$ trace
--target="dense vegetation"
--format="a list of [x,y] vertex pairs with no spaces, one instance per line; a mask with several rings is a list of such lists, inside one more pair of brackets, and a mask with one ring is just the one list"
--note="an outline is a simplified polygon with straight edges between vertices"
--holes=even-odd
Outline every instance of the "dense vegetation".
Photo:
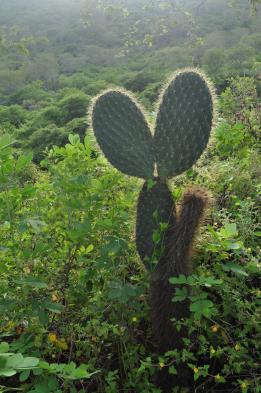
[[[248,1],[229,2],[224,0],[186,1],[171,14],[162,8],[162,18],[150,9],[147,25],[135,13],[140,2],[130,2],[130,17],[119,18],[123,9],[96,8],[96,2],[86,1],[52,0],[41,2],[34,0],[2,0],[0,6],[0,273],[0,392],[21,391],[34,393],[83,392],[115,393],[120,391],[138,393],[159,393],[155,378],[161,373],[175,375],[183,364],[190,368],[194,381],[193,392],[261,392],[260,363],[260,223],[260,115],[261,33],[260,14],[252,15]],[[190,317],[174,322],[180,329],[186,326],[188,333],[181,350],[174,349],[161,356],[156,355],[153,344],[148,305],[149,278],[136,251],[134,237],[136,201],[142,182],[119,173],[109,165],[97,147],[86,116],[92,97],[109,86],[120,85],[133,91],[147,109],[151,121],[155,119],[154,104],[161,85],[174,70],[186,66],[199,66],[207,72],[215,84],[218,92],[219,117],[208,152],[194,167],[172,181],[171,190],[178,205],[185,189],[192,184],[204,187],[213,194],[213,204],[195,245],[193,275],[170,279],[173,285],[178,285],[173,302],[181,302],[188,299],[190,303]],[[160,234],[156,231],[152,239],[157,243]]]

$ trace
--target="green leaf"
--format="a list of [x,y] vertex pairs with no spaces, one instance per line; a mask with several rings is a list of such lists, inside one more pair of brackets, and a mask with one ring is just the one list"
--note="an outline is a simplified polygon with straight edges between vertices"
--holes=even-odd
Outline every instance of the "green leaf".
[[62,312],[64,308],[62,304],[49,302],[44,302],[43,305],[45,309],[54,313],[60,313]]
[[76,368],[76,364],[74,362],[70,362],[70,363],[65,365],[64,368],[64,372],[68,373],[69,374],[73,372],[73,370],[77,369]]
[[12,145],[16,142],[14,139],[13,141],[11,135],[7,134],[0,136],[0,150],[4,149]]
[[209,276],[207,277],[201,277],[199,278],[200,284],[202,284],[207,287],[211,287],[215,285],[220,285],[224,282],[222,280],[214,278],[214,277]]
[[130,284],[122,285],[116,282],[110,284],[110,290],[108,293],[108,298],[111,300],[118,300],[122,302],[128,301],[127,300],[131,297],[135,297],[137,294],[137,288],[134,286]]
[[198,372],[196,373],[194,373],[194,381],[197,381],[200,376],[200,373]]
[[235,241],[227,241],[227,240],[223,242],[224,247],[228,250],[235,250],[242,249],[244,247],[242,242],[238,241],[237,242]]
[[0,376],[6,377],[10,377],[16,374],[17,372],[13,369],[9,368],[11,369],[8,369],[0,370]]
[[34,357],[24,357],[22,363],[18,368],[20,369],[24,368],[28,369],[26,368],[30,369],[37,366],[39,363],[39,359]]
[[0,355],[1,353],[5,353],[9,352],[9,344],[7,342],[4,342],[0,343]]
[[185,275],[179,275],[179,277],[171,277],[169,280],[170,283],[173,284],[187,284],[187,279]]
[[178,302],[183,301],[187,298],[188,294],[188,292],[187,288],[176,288],[176,290],[174,298],[171,300],[174,302]]
[[152,187],[153,189],[153,185],[154,186],[156,182],[154,180],[150,179],[148,179],[147,184],[147,188],[149,191]]
[[50,391],[46,383],[40,383],[35,385],[35,390],[32,392],[37,393],[50,393]]
[[249,276],[247,272],[239,265],[231,262],[230,262],[225,265],[222,265],[223,270],[227,272],[231,271],[232,272],[246,277]]
[[206,243],[205,248],[207,250],[214,252],[219,252],[221,247],[221,244],[213,243]]
[[91,243],[86,249],[86,254],[87,254],[93,251],[94,247]]
[[177,370],[174,366],[170,366],[172,367],[169,367],[169,374],[173,375],[177,375]]
[[72,376],[72,377],[76,379],[87,378],[89,377],[87,371],[79,368],[78,368],[74,370],[73,369]]
[[20,374],[19,379],[20,382],[24,382],[29,378],[30,374],[30,370],[26,370],[24,371]]
[[18,172],[23,170],[32,160],[33,156],[33,154],[32,152],[25,155],[21,155],[18,159],[16,163],[16,169]]
[[78,134],[69,134],[68,139],[71,144],[72,145],[74,146],[80,143],[80,139]]
[[59,388],[59,385],[56,377],[54,376],[49,376],[48,379],[48,388],[52,391]]
[[49,370],[50,368],[50,364],[48,362],[44,361],[40,361],[38,365],[41,369],[45,370]]
[[23,358],[22,354],[18,353],[20,354],[15,354],[9,357],[6,362],[6,368],[13,369],[19,368],[22,363],[23,363]]
[[27,223],[36,233],[40,233],[47,225],[46,223],[42,221],[37,218],[29,218],[31,219],[27,219]]
[[26,277],[28,278],[18,280],[14,280],[15,283],[25,285],[31,286],[31,287],[39,289],[44,289],[48,288],[48,285],[44,282],[38,279],[39,278],[31,277]]
[[237,225],[234,223],[228,223],[221,229],[219,233],[225,239],[227,239],[236,238],[238,235]]
[[213,314],[214,308],[213,310],[214,305],[212,301],[208,300],[200,300],[193,302],[190,306],[190,311],[194,312],[195,313],[195,317],[196,319],[200,319],[203,315],[204,316],[208,318],[212,316]]
[[[43,373],[43,369],[39,368],[35,368],[31,371],[33,371],[33,375],[38,376],[38,375],[42,375]],[[39,367],[40,362],[40,360],[38,365]]]

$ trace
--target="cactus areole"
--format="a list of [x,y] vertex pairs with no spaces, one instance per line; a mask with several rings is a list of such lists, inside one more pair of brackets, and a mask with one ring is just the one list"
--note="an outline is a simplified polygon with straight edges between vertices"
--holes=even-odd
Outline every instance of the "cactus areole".
[[[206,76],[196,69],[186,69],[176,72],[161,92],[157,106],[157,113],[155,125],[151,126],[146,118],[145,112],[132,95],[124,90],[106,90],[94,100],[90,113],[92,126],[99,146],[111,164],[125,174],[145,179],[144,185],[140,193],[137,206],[136,237],[137,250],[146,267],[151,271],[151,281],[150,300],[152,324],[159,354],[172,349],[182,347],[182,339],[184,332],[177,332],[171,318],[180,318],[188,316],[188,306],[185,302],[173,303],[171,300],[175,292],[173,286],[169,282],[169,278],[181,274],[189,275],[191,270],[190,259],[192,242],[208,201],[207,193],[199,189],[190,189],[185,192],[181,206],[177,214],[174,200],[167,184],[167,180],[188,170],[199,158],[207,146],[214,121],[214,113],[215,95],[212,87]],[[153,234],[159,227],[159,223],[165,223],[161,241],[154,245]],[[158,264],[151,263],[156,258]],[[165,389],[172,387],[165,384]],[[184,383],[181,378],[178,383]]]

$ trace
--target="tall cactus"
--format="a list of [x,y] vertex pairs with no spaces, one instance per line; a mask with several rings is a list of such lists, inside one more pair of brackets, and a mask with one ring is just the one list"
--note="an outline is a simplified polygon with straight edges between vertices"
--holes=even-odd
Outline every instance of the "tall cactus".
[[[200,157],[208,143],[213,124],[215,96],[213,89],[205,75],[195,69],[184,69],[174,74],[170,81],[162,91],[157,106],[157,117],[154,127],[150,126],[142,109],[131,94],[123,90],[107,90],[95,99],[91,111],[91,121],[97,141],[110,163],[125,174],[146,179],[138,200],[136,228],[136,242],[138,251],[142,260],[151,273],[150,305],[153,328],[159,353],[163,353],[172,348],[182,348],[182,332],[178,333],[170,319],[188,316],[188,304],[171,302],[175,290],[169,283],[169,278],[181,274],[191,274],[190,257],[193,240],[208,201],[208,195],[200,189],[191,189],[185,192],[181,207],[177,213],[175,203],[167,184],[168,179],[189,169]],[[158,229],[159,223],[165,223],[158,249],[154,249],[153,232]],[[150,262],[156,254],[158,262],[156,266]],[[168,383],[164,388],[169,389]]]

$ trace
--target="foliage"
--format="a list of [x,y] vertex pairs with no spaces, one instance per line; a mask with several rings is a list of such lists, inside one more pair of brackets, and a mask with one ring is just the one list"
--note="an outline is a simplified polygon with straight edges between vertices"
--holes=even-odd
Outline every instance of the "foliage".
[[[203,384],[212,390],[221,387],[229,391],[258,392],[260,384],[257,365],[260,354],[258,315],[259,280],[258,247],[260,232],[258,225],[258,182],[251,168],[255,144],[252,137],[247,140],[248,153],[242,162],[240,142],[234,151],[229,136],[234,140],[235,134],[225,131],[235,127],[232,120],[234,113],[233,105],[225,109],[230,113],[222,127],[226,138],[222,151],[213,147],[211,160],[206,167],[200,165],[176,182],[175,194],[178,199],[184,185],[194,176],[197,182],[211,189],[217,196],[217,207],[213,210],[212,219],[205,228],[194,262],[196,269],[192,276],[185,278],[179,277],[180,291],[176,289],[175,304],[189,296],[191,303],[191,317],[175,322],[181,328],[185,324],[191,332],[181,352],[171,351],[160,357],[151,353],[151,332],[148,326],[147,292],[148,278],[136,256],[130,223],[134,221],[134,202],[139,188],[134,180],[127,179],[109,167],[101,156],[97,154],[90,136],[82,144],[76,136],[70,135],[70,143],[63,147],[53,149],[43,163],[45,172],[31,164],[32,155],[17,154],[11,144],[13,138],[6,136],[1,138],[1,192],[0,196],[1,228],[1,341],[9,343],[1,346],[7,353],[20,354],[19,359],[36,358],[39,362],[35,369],[19,370],[11,377],[1,377],[2,391],[12,388],[22,388],[26,391],[44,392],[48,380],[50,391],[80,391],[90,385],[99,392],[109,392],[137,390],[141,392],[160,392],[153,382],[154,373],[168,371],[175,376],[179,361],[187,363],[193,370],[195,389],[200,389]],[[237,189],[230,178],[237,169],[235,180],[244,184]],[[254,176],[245,188],[245,175]],[[186,290],[187,279],[193,290],[190,295]],[[1,362],[1,372],[6,363]],[[74,379],[80,372],[80,379]],[[226,163],[226,173],[222,168]]]
[[[147,14],[149,20],[136,25],[132,21],[141,19],[134,2],[130,2],[133,12],[116,21],[117,12],[102,11],[91,26],[84,27],[78,0],[52,0],[37,2],[33,0],[1,0],[0,8],[0,282],[0,392],[21,391],[34,393],[87,392],[107,393],[126,392],[161,393],[155,382],[159,375],[176,377],[181,364],[186,364],[194,377],[193,391],[260,393],[260,278],[260,156],[258,148],[260,128],[260,13],[250,17],[248,0],[230,2],[223,0],[181,2],[188,15],[175,11],[162,21],[153,13]],[[85,111],[91,97],[105,89],[120,84],[135,92],[148,111],[149,121],[155,121],[154,103],[159,93],[160,83],[174,68],[199,66],[204,68],[216,84],[219,95],[220,116],[212,143],[207,152],[197,164],[170,183],[170,192],[179,206],[184,189],[192,183],[211,190],[216,200],[193,255],[193,275],[171,278],[174,295],[173,308],[187,301],[190,311],[188,317],[172,321],[177,329],[188,331],[182,350],[171,350],[158,356],[152,344],[153,337],[149,321],[149,278],[135,250],[134,241],[135,202],[140,188],[139,180],[128,179],[108,165],[97,149],[89,130],[85,136],[86,122]],[[163,224],[152,235],[156,247],[165,228]],[[176,19],[178,23],[164,28],[169,21]],[[160,2],[150,2],[158,11]],[[123,47],[129,33],[128,47]]]

